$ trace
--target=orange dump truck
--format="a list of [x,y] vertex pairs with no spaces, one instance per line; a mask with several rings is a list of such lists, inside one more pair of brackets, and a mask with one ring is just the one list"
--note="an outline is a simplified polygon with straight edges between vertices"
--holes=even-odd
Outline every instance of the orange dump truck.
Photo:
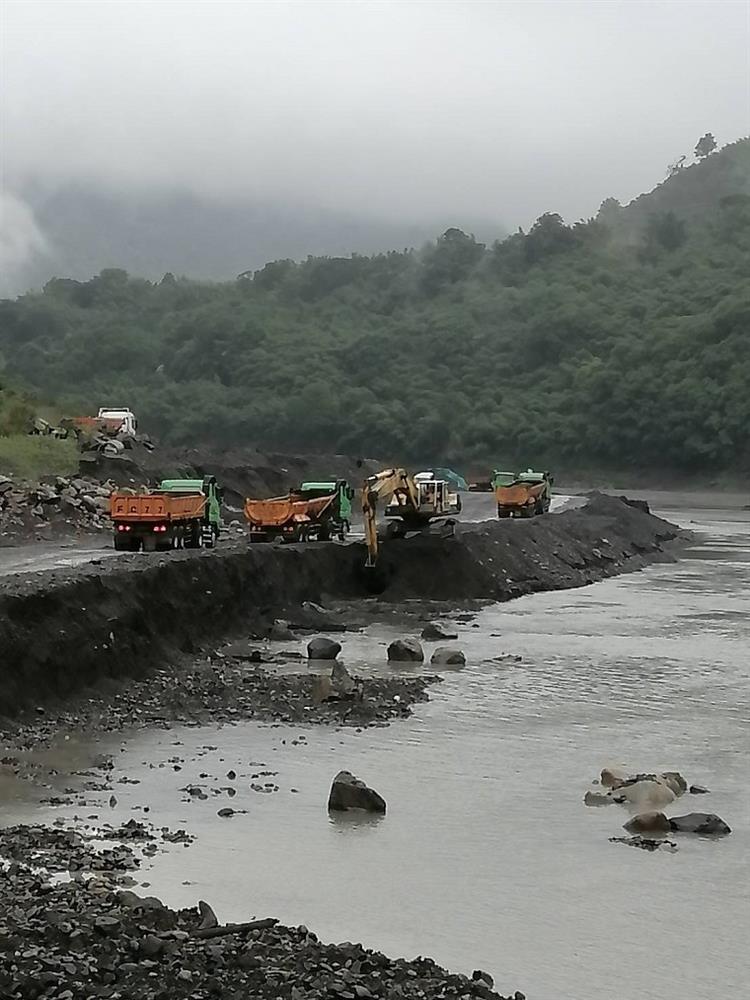
[[110,514],[114,530],[114,547],[119,551],[152,551],[176,548],[197,548],[203,545],[212,545],[219,534],[221,494],[214,477],[210,476],[202,480],[164,480],[157,490],[139,494],[115,492],[110,495]]
[[288,541],[329,540],[335,535],[343,540],[350,528],[352,489],[344,480],[303,483],[299,488],[282,497],[267,499],[246,499],[244,509],[245,516],[249,526],[251,542],[280,540]]
[[551,489],[553,480],[548,472],[539,473],[528,470],[527,472],[515,474],[496,471],[493,478],[493,484],[497,508],[498,518],[514,517],[531,517],[549,512],[551,500]]

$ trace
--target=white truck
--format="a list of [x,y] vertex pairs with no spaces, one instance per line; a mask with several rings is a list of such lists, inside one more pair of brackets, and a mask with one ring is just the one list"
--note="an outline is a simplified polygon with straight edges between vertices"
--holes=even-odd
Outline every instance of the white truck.
[[112,426],[116,420],[122,421],[121,422],[115,433],[118,435],[129,436],[135,436],[137,431],[137,421],[135,416],[131,410],[126,408],[119,408],[99,407],[97,418],[103,420],[110,422]]

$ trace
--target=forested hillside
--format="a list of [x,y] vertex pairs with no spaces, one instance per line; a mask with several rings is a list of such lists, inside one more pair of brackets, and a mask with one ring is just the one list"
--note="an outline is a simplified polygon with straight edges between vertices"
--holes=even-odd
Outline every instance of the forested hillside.
[[421,250],[362,257],[277,261],[232,283],[206,284],[166,276],[156,284],[110,269],[85,282],[55,278],[39,293],[0,303],[0,344],[6,377],[75,406],[126,403],[138,412],[144,429],[173,442],[259,443],[268,447],[366,453],[407,461],[447,460],[458,465],[544,463],[555,468],[750,472],[750,141],[743,140],[705,158],[624,209],[610,198],[593,220],[568,226],[555,214],[544,214],[531,229],[488,247],[456,229]]

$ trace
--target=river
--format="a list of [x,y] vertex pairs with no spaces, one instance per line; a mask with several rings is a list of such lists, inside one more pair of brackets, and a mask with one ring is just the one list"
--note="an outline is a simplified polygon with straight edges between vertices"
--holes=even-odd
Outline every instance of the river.
[[[454,622],[469,665],[431,689],[431,699],[404,722],[358,732],[256,725],[145,732],[121,743],[118,736],[66,744],[67,765],[90,759],[92,752],[116,750],[115,782],[124,775],[141,783],[116,785],[117,807],[87,810],[109,823],[143,815],[132,807],[149,804],[156,825],[184,826],[198,838],[188,849],[171,847],[142,872],[150,892],[177,906],[208,898],[222,920],[271,915],[310,927],[326,940],[359,940],[393,955],[427,954],[454,971],[488,970],[501,992],[520,988],[530,1000],[647,1000],[745,997],[750,974],[747,942],[750,930],[750,725],[750,514],[684,509],[664,513],[699,533],[680,560],[576,590],[531,596],[482,610],[472,622]],[[679,799],[670,812],[715,811],[733,827],[732,835],[718,841],[680,838],[677,853],[649,853],[609,842],[629,815],[618,806],[585,808],[582,796],[603,765],[622,762],[638,770],[677,769],[712,794]],[[389,813],[380,819],[330,819],[324,807],[331,778],[341,768],[352,770],[386,797]],[[356,672],[382,671],[391,629],[379,626],[342,637],[346,664]],[[3,804],[5,823],[71,816],[71,808],[49,809],[13,796]],[[179,789],[191,782],[205,786],[209,799],[187,801]],[[229,804],[248,813],[221,820],[216,809]],[[279,785],[267,794],[250,790],[250,781]]]

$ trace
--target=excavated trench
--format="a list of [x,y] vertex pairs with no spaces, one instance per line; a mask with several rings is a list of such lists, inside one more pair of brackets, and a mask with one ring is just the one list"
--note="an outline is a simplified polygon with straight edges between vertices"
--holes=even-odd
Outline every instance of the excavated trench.
[[581,586],[665,557],[665,546],[682,535],[677,527],[619,499],[597,495],[586,507],[527,521],[465,524],[383,544],[376,576],[366,569],[363,543],[249,546],[239,541],[213,551],[123,556],[66,570],[3,578],[0,586],[0,716],[11,718],[26,709],[70,694],[106,678],[139,677],[158,664],[240,630],[246,631],[305,601],[354,600],[371,595],[374,581],[383,601],[391,603],[417,599],[445,601],[506,600],[529,593]]

